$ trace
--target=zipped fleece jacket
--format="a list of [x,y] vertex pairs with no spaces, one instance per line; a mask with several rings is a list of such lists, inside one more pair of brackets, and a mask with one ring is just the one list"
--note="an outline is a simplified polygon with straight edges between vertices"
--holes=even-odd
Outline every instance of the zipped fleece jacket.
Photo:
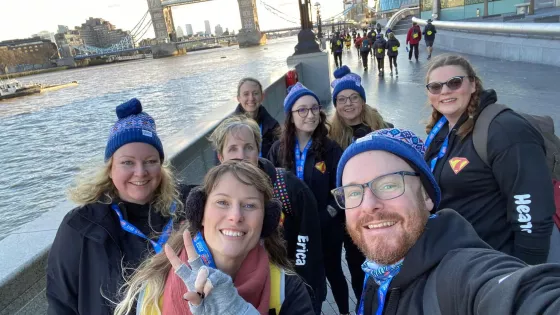
[[[467,119],[467,112],[462,116],[450,132],[448,124],[444,125],[427,150],[425,158],[428,164],[438,153],[445,138],[449,133],[449,142],[447,151],[443,157],[438,160],[434,172],[435,178],[441,188],[442,196],[440,207],[454,209],[472,224],[480,237],[494,249],[519,258],[529,264],[546,263],[553,224],[552,217],[555,211],[551,176],[546,164],[543,137],[524,118],[512,111],[505,111],[498,115],[490,125],[488,137],[488,156],[491,167],[487,166],[480,158],[473,147],[472,132],[462,140],[456,133],[459,128]],[[479,109],[474,118],[475,122],[481,110],[498,100],[494,89],[481,92]]]
[[[318,210],[322,229],[328,228],[334,223],[340,223],[343,217],[342,215],[344,212],[339,208],[330,191],[336,187],[336,170],[339,161],[342,154],[342,150],[338,144],[329,138],[325,138],[323,144],[325,152],[322,159],[318,159],[315,151],[310,149],[307,155],[304,167],[304,180],[313,193],[317,201]],[[275,166],[280,166],[279,156],[280,146],[280,140],[274,143],[269,153],[269,159]],[[329,213],[327,208],[329,205],[333,208],[339,213],[333,218]],[[295,170],[290,171],[295,172]]]
[[[450,209],[443,209],[437,213],[436,217],[428,220],[425,230],[405,256],[400,272],[395,276],[390,284],[385,300],[384,315],[447,314],[461,315],[484,314],[560,314],[560,264],[544,264],[536,266],[529,266],[516,258],[491,249],[478,236],[470,224],[456,212]],[[370,276],[366,285],[364,304],[364,314],[371,315],[376,313],[378,305],[377,291],[379,287]],[[435,281],[431,290],[426,281]],[[435,298],[438,302],[432,304],[429,300]]]
[[[386,43],[385,39],[381,38],[382,39],[377,39],[373,45],[373,47],[374,53],[376,58],[380,58],[381,59],[385,57],[385,53],[387,41]],[[381,52],[378,51],[381,49]]]
[[[277,129],[279,129],[279,125],[278,121],[271,116],[263,105],[260,105],[257,114],[256,121],[262,128],[261,134],[262,136],[262,141],[261,152],[263,157],[266,157],[272,145],[278,138],[276,132]],[[234,113],[235,114],[243,114],[246,112],[239,103]]]
[[[291,207],[292,213],[288,214],[284,213],[284,220],[283,225],[284,233],[284,238],[287,243],[287,248],[288,258],[295,263],[295,270],[313,290],[311,297],[323,302],[327,292],[326,287],[324,263],[322,257],[321,230],[320,221],[315,198],[312,192],[306,184],[289,171],[286,171],[286,189]],[[272,183],[275,183],[277,179],[276,169],[271,162],[263,158],[259,158],[259,168],[265,172],[271,179]]]

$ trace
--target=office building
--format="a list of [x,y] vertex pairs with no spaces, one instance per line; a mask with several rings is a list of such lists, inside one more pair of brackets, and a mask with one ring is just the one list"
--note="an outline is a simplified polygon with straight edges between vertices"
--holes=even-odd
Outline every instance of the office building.
[[58,25],[57,34],[62,34],[68,32],[69,30],[68,26],[60,25]]
[[219,24],[215,26],[215,36],[221,36],[225,33],[224,32],[221,26],[219,25],[221,24]]
[[186,29],[185,29],[187,37],[188,36],[193,36],[194,34],[193,29],[191,24],[186,24]]
[[205,35],[209,36],[210,35],[212,34],[211,29],[210,22],[207,20],[204,21],[205,27]]
[[120,42],[125,38],[130,37],[129,33],[117,28],[109,22],[99,18],[90,18],[79,28],[79,33],[85,45],[103,48],[109,47]]

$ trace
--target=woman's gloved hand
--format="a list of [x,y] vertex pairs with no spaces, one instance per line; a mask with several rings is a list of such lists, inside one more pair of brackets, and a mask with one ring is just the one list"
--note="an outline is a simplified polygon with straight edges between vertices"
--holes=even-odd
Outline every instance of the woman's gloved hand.
[[189,261],[190,268],[184,263],[180,259],[169,245],[165,245],[165,253],[172,265],[176,274],[183,280],[189,291],[182,297],[189,302],[190,309],[193,315],[256,315],[260,314],[252,305],[239,296],[230,276],[216,269],[204,265],[202,260],[195,249],[189,232],[185,231],[183,235],[184,245]]

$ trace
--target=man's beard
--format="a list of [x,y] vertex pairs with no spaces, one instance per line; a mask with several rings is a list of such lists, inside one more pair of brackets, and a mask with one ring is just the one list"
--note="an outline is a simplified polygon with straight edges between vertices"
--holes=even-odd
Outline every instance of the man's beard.
[[[404,258],[410,249],[416,242],[424,231],[427,220],[428,220],[429,212],[425,210],[415,210],[407,217],[405,222],[401,216],[391,213],[376,213],[375,215],[362,217],[353,227],[347,227],[348,232],[354,242],[367,259],[381,265],[390,265],[395,263]],[[405,231],[400,231],[402,234],[391,236],[390,243],[388,239],[382,238],[364,239],[363,233],[363,227],[370,221],[397,221],[401,224],[407,224],[401,228]]]

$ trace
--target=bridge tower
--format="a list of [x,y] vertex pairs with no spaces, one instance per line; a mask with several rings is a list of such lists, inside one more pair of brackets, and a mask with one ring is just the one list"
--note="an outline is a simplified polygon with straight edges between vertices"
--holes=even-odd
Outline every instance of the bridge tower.
[[240,13],[242,28],[237,36],[239,47],[248,47],[262,45],[266,43],[266,34],[261,33],[258,20],[257,9],[256,4],[256,0],[238,0],[238,2]]
[[171,7],[166,7],[162,6],[161,0],[148,0],[148,4],[149,10],[152,20],[155,36],[158,43],[164,43],[177,40],[176,39],[175,29],[172,14]]

